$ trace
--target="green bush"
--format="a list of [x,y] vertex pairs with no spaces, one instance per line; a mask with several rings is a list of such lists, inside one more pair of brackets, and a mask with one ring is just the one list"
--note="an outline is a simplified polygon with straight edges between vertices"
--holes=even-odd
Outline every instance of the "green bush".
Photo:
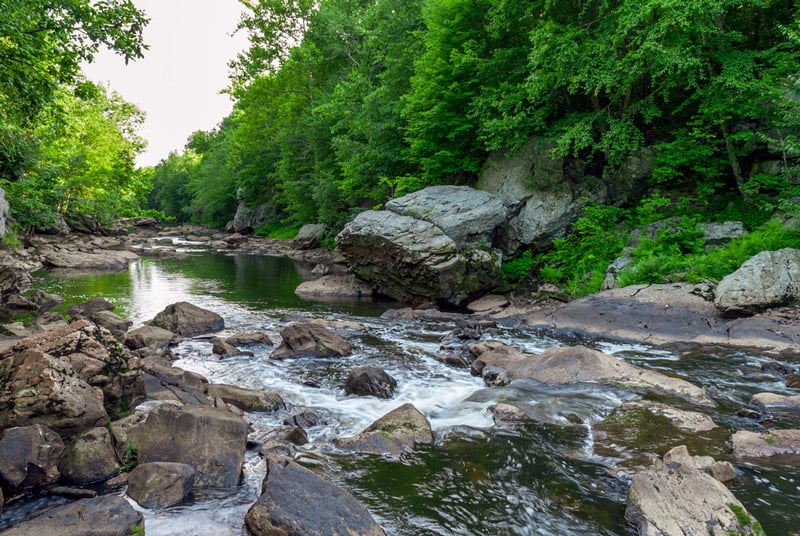
[[258,228],[254,233],[255,236],[284,240],[291,240],[296,236],[300,228],[300,225],[288,225],[282,222],[271,222]]
[[527,250],[518,258],[502,264],[501,269],[501,276],[503,281],[507,283],[519,283],[529,272],[534,263],[531,251]]

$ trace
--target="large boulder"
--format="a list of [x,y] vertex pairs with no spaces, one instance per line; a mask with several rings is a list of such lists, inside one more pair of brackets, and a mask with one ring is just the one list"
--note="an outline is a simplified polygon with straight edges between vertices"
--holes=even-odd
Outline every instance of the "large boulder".
[[151,320],[149,324],[172,332],[183,337],[190,337],[223,330],[225,326],[223,318],[216,313],[199,307],[187,302],[179,302],[168,306]]
[[487,251],[476,249],[459,249],[457,242],[448,236],[438,227],[430,222],[384,210],[363,212],[345,226],[337,238],[337,244],[348,262],[351,272],[381,293],[399,300],[411,303],[419,303],[435,300],[458,304],[477,294],[485,292],[495,287],[499,282],[499,259]]
[[339,336],[321,325],[309,322],[300,322],[289,325],[281,331],[282,342],[279,347],[274,350],[271,357],[275,359],[280,359],[304,357],[343,357],[352,354],[352,348],[350,344]]
[[35,518],[21,522],[3,532],[3,536],[73,536],[77,535],[94,536],[130,536],[137,533],[144,534],[144,519],[141,513],[136,511],[125,498],[119,495],[106,495],[81,500],[47,510]]
[[573,221],[582,214],[582,208],[589,203],[605,202],[608,198],[609,192],[605,184],[584,174],[562,158],[553,158],[551,151],[552,147],[538,139],[531,139],[517,152],[510,154],[504,150],[497,150],[489,156],[481,172],[477,187],[504,199],[511,207],[511,216],[503,230],[503,235],[500,239],[505,252],[511,254],[523,247],[532,247],[542,248],[550,245],[554,239],[564,235]]
[[372,287],[366,283],[357,279],[354,274],[334,274],[332,275],[325,275],[316,280],[306,281],[300,284],[295,290],[295,294],[301,297],[324,298],[371,298],[373,295]]
[[169,330],[154,326],[149,326],[145,325],[127,332],[124,337],[124,344],[129,348],[134,350],[142,348],[166,348],[173,344],[175,344],[181,339],[176,334]]
[[[552,347],[537,355],[523,353],[505,346],[492,345],[487,347],[472,363],[472,373],[482,376],[488,385],[504,385],[516,380],[528,378],[551,384],[563,384],[587,382],[617,386],[637,392],[674,396],[705,406],[716,405],[703,389],[681,379],[633,365],[609,355],[583,346],[565,347]],[[481,349],[479,345],[472,345],[471,349]]]
[[246,513],[245,522],[251,534],[255,536],[274,536],[294,534],[315,535],[384,536],[384,532],[371,516],[365,506],[345,490],[329,482],[320,476],[290,460],[269,457],[267,461],[267,473],[262,485],[262,494]]
[[751,517],[742,504],[724,484],[696,466],[693,457],[686,455],[672,457],[665,455],[664,463],[656,464],[652,469],[634,474],[629,491],[625,518],[636,527],[640,536],[653,535],[731,535],[745,535],[760,534],[752,529],[760,525]]
[[123,271],[132,263],[140,259],[137,254],[125,249],[118,250],[95,248],[80,249],[50,248],[41,252],[42,263],[48,267],[78,270]]
[[433,443],[434,438],[430,423],[426,417],[414,406],[410,403],[406,403],[388,413],[373,423],[356,436],[341,438],[334,441],[335,446],[346,452],[399,456],[419,445],[428,445]]
[[58,434],[46,426],[39,424],[34,425],[8,428],[0,432],[0,482],[4,483],[6,488],[14,491],[32,487],[36,487],[56,482],[60,475],[58,468],[58,463],[65,450],[64,444]]
[[30,272],[32,267],[19,260],[6,255],[0,255],[0,298],[2,298],[2,303],[6,303],[9,297],[20,294],[29,288],[32,282],[32,278]]
[[264,225],[275,215],[276,210],[274,205],[268,204],[262,204],[252,207],[246,202],[243,198],[243,192],[239,192],[242,194],[239,199],[239,203],[233,219],[226,225],[226,230],[238,233],[251,233],[255,230]]
[[35,349],[27,349],[0,360],[0,428],[33,424],[44,424],[64,436],[69,436],[94,427],[103,425],[108,419],[103,403],[103,392],[98,388],[93,387],[77,376],[71,364]]
[[171,462],[153,462],[139,464],[130,472],[126,494],[144,508],[165,507],[180,503],[189,495],[193,487],[196,473],[193,467],[187,464]]
[[196,469],[195,486],[202,487],[229,488],[239,484],[247,439],[248,427],[243,419],[228,412],[205,406],[186,406],[182,408],[170,403],[161,403],[141,419],[134,417],[124,431],[124,438],[118,435],[120,427],[115,423],[114,431],[118,444],[126,445],[129,441],[137,451],[139,462],[176,462],[189,464]]
[[715,303],[722,314],[729,316],[755,313],[765,309],[800,301],[800,250],[787,248],[776,251],[764,251],[745,261],[738,270],[722,279],[715,289]]
[[76,376],[90,385],[102,390],[104,406],[111,414],[119,408],[128,408],[133,407],[143,400],[145,396],[142,372],[132,365],[132,356],[119,342],[110,331],[86,320],[77,320],[64,327],[55,329],[19,342],[9,350],[0,353],[0,359],[30,349],[34,349],[45,353],[70,365]]
[[77,435],[68,445],[64,455],[59,465],[59,469],[64,478],[70,483],[78,485],[84,485],[104,480],[116,475],[120,467],[109,431],[104,427],[97,427]]
[[456,243],[458,249],[466,248],[489,247],[493,244],[497,228],[507,219],[507,210],[502,198],[489,193],[464,186],[445,185],[429,187],[387,202],[385,206],[386,210],[399,214],[426,221],[433,224]]

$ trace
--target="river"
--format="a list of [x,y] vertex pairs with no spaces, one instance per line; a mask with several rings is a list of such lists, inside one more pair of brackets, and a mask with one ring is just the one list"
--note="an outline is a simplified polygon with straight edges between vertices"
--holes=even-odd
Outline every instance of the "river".
[[[207,340],[186,340],[173,350],[180,357],[174,365],[206,375],[210,381],[278,390],[289,404],[288,414],[310,407],[326,422],[309,430],[310,444],[297,448],[297,460],[320,471],[364,502],[389,535],[633,535],[624,518],[627,484],[615,476],[615,461],[594,451],[593,427],[631,394],[604,387],[582,386],[554,389],[531,384],[489,390],[468,371],[443,364],[436,358],[442,339],[454,330],[451,323],[387,320],[379,315],[394,303],[303,301],[293,294],[298,283],[311,277],[309,266],[285,258],[241,255],[233,256],[196,251],[179,258],[143,258],[120,274],[39,274],[38,287],[65,296],[67,305],[101,295],[116,304],[118,313],[139,325],[171,303],[185,300],[223,315],[228,332],[259,330],[278,341],[281,328],[295,316],[351,321],[355,326],[340,332],[356,349],[351,357],[340,359],[270,361],[271,346],[255,346],[253,356],[218,357]],[[710,414],[721,427],[758,429],[734,414],[757,391],[789,392],[779,379],[760,370],[767,357],[719,348],[668,351],[601,341],[580,341],[633,363],[678,375],[708,389],[719,404]],[[235,490],[196,490],[188,503],[162,510],[144,510],[147,535],[244,535],[243,515],[258,495],[265,468],[256,452],[248,452],[244,483]],[[761,465],[738,464],[734,492],[770,535],[783,535],[800,529],[800,469],[796,461]],[[411,402],[429,418],[438,439],[435,444],[397,459],[336,454],[329,446],[332,438],[356,434],[379,417],[405,402]],[[380,366],[398,381],[397,395],[391,400],[345,397],[342,387],[350,369],[367,364]],[[483,335],[535,354],[551,346],[575,343],[511,326],[502,326]],[[500,401],[517,401],[542,417],[539,424],[494,426],[489,407]],[[248,414],[252,427],[260,431],[280,423],[287,414]],[[777,415],[776,426],[800,426],[797,415]]]

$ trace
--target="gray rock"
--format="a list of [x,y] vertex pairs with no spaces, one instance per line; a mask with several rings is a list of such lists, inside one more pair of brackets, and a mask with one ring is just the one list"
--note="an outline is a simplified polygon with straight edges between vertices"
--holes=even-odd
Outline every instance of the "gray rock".
[[572,222],[582,214],[582,207],[589,203],[607,201],[609,192],[605,185],[598,180],[589,180],[581,170],[571,170],[563,158],[553,158],[551,154],[552,146],[537,139],[532,139],[518,151],[510,155],[504,150],[498,150],[491,154],[485,163],[478,182],[478,188],[499,196],[512,206],[512,212],[500,238],[505,253],[512,254],[523,247],[545,247],[550,245],[554,239],[563,236]]
[[295,237],[292,242],[293,246],[298,249],[311,249],[319,246],[320,241],[324,234],[326,229],[325,224],[307,224],[302,226]]
[[124,340],[126,333],[132,324],[132,321],[123,318],[110,311],[98,311],[88,315],[88,319],[96,324],[109,330],[114,335],[117,340]]
[[230,404],[244,411],[254,411],[273,412],[281,409],[285,409],[286,405],[280,394],[274,391],[249,389],[237,386],[220,384],[206,384],[205,389],[207,396],[213,399],[222,399],[225,403]]
[[735,238],[742,236],[745,231],[742,222],[736,221],[727,221],[721,223],[713,222],[700,224],[700,227],[704,234],[706,248],[720,246],[726,244]]
[[342,357],[352,354],[352,348],[349,343],[323,326],[308,322],[302,322],[289,325],[281,331],[282,342],[279,347],[274,350],[271,357],[275,359],[282,359],[304,357]]
[[240,350],[226,340],[218,337],[212,337],[212,353],[216,355],[225,356],[236,355],[241,353]]
[[127,332],[124,338],[124,343],[128,348],[136,350],[142,348],[166,348],[181,341],[180,337],[171,331],[159,327],[146,325]]
[[228,343],[237,346],[241,345],[262,344],[272,345],[273,343],[269,336],[267,334],[260,332],[250,332],[248,333],[239,333],[225,339]]
[[561,384],[587,382],[618,386],[637,392],[645,392],[676,396],[704,406],[715,406],[713,400],[708,397],[704,390],[686,381],[633,365],[598,351],[583,346],[547,348],[541,355],[524,354],[512,348],[501,346],[488,348],[472,362],[472,371],[481,376],[490,385],[503,385],[515,380],[530,378],[544,383]]
[[496,229],[507,219],[507,209],[501,198],[487,192],[473,189],[466,186],[454,186],[447,185],[429,187],[387,202],[385,206],[386,210],[399,214],[432,223],[456,243],[457,248],[488,248],[492,246]]
[[351,370],[346,381],[345,388],[345,393],[349,395],[370,396],[386,399],[392,398],[398,382],[382,369],[370,366],[364,366]]
[[10,206],[5,197],[5,191],[0,187],[0,240],[5,236],[7,228],[7,218]]
[[0,255],[0,296],[5,302],[10,296],[20,294],[29,288],[32,282],[32,278],[30,272],[32,267],[26,264],[21,261],[5,255]]
[[59,461],[65,449],[64,443],[56,432],[46,426],[39,424],[34,425],[8,428],[0,432],[0,478],[11,491],[50,484],[57,481],[60,475],[58,468]]
[[93,387],[79,377],[70,364],[35,349],[27,349],[0,361],[0,428],[33,424],[44,424],[66,437],[94,427],[103,425],[108,419],[103,403],[103,393],[101,389]]
[[152,462],[138,465],[130,472],[126,494],[144,508],[152,508],[165,507],[180,503],[190,494],[193,487],[196,473],[194,468],[188,464],[169,462]]
[[689,457],[681,457],[670,462],[665,458],[664,463],[653,469],[638,473],[633,476],[629,491],[625,518],[636,527],[640,536],[651,535],[684,535],[691,534],[704,535],[753,534],[748,526],[743,525],[739,518],[746,516],[752,524],[756,523],[741,503],[723,483],[696,467]]
[[101,297],[97,296],[81,304],[74,304],[67,309],[67,314],[74,316],[82,316],[87,317],[91,314],[103,311],[112,311],[115,309],[115,305],[109,301]]
[[245,522],[251,534],[255,536],[274,536],[286,534],[323,535],[384,536],[384,532],[376,523],[364,505],[345,490],[290,460],[270,457],[267,461],[267,474],[262,485],[262,494],[246,513]]
[[48,250],[42,254],[42,263],[46,266],[65,269],[82,270],[121,271],[127,269],[129,265],[139,259],[138,255],[128,250],[111,250],[98,248],[90,251],[70,250],[66,249],[54,250]]
[[59,470],[68,483],[79,485],[84,485],[105,480],[117,474],[120,467],[117,461],[116,454],[108,429],[98,427],[86,431],[78,435],[70,442],[59,465]]
[[233,220],[226,225],[226,230],[233,231],[238,233],[251,232],[266,224],[269,219],[273,217],[276,211],[274,206],[269,204],[261,204],[251,208],[244,199],[240,199]]
[[785,248],[777,251],[764,251],[745,261],[739,269],[723,278],[717,286],[715,304],[723,315],[731,316],[756,313],[765,309],[800,301],[800,249]]
[[336,439],[333,444],[344,452],[399,456],[419,445],[428,445],[433,443],[434,439],[430,423],[426,417],[409,402],[387,413],[356,436]]
[[229,488],[239,484],[247,439],[247,423],[240,417],[206,406],[186,406],[181,408],[169,403],[161,403],[140,420],[129,422],[123,436],[117,437],[118,429],[114,432],[119,444],[125,444],[129,441],[137,450],[139,463],[164,461],[186,463],[194,467],[196,471],[195,485],[199,487]]
[[785,430],[773,430],[759,433],[741,430],[734,433],[732,437],[733,455],[735,459],[764,458],[775,456],[800,456],[800,429],[787,429]]
[[387,211],[365,211],[347,224],[337,238],[337,245],[349,263],[351,272],[382,294],[410,303],[421,303],[437,299],[458,305],[471,296],[494,288],[499,282],[499,258],[486,251],[471,249],[459,250],[456,243],[437,227],[429,222]]
[[224,319],[216,313],[199,307],[187,302],[179,302],[170,305],[156,315],[154,319],[149,322],[150,325],[165,329],[183,337],[189,337],[224,330]]
[[352,298],[371,298],[373,295],[373,290],[370,285],[357,279],[354,274],[336,274],[332,275],[326,275],[315,280],[307,281],[302,283],[296,288],[295,293],[299,296],[315,297]]
[[121,495],[106,495],[84,499],[51,509],[47,510],[37,517],[15,525],[3,532],[3,536],[73,536],[77,535],[92,536],[131,536],[133,527],[138,527],[144,532],[144,519],[141,513],[137,512]]

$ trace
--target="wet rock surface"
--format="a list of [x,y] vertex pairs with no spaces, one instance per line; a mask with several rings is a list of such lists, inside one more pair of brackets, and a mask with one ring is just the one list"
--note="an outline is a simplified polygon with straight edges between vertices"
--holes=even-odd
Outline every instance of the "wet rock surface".
[[289,325],[281,331],[282,342],[279,347],[274,350],[270,356],[274,359],[282,359],[306,357],[343,357],[352,354],[352,346],[342,338],[323,326],[315,323],[307,322],[302,322]]
[[131,472],[128,479],[128,486],[126,492],[129,497],[145,508],[165,507],[180,503],[189,496],[194,485],[195,475],[195,469],[188,464],[169,462],[152,462],[137,465]]
[[248,530],[255,536],[269,536],[295,534],[328,534],[362,536],[384,536],[384,531],[376,523],[366,508],[348,492],[289,459],[267,458],[267,473],[262,486],[262,494],[246,515],[245,520]]
[[150,321],[150,325],[165,329],[183,337],[191,337],[223,330],[225,326],[223,318],[215,312],[204,309],[187,302],[179,302],[168,306]]
[[335,446],[345,452],[398,456],[414,448],[418,445],[429,445],[433,443],[434,439],[430,423],[426,417],[412,404],[406,403],[388,413],[373,423],[356,436],[352,437],[340,438],[334,441]]
[[398,382],[382,369],[375,367],[367,366],[355,369],[349,372],[345,387],[345,393],[349,395],[368,396],[373,396],[386,399],[392,398]]

